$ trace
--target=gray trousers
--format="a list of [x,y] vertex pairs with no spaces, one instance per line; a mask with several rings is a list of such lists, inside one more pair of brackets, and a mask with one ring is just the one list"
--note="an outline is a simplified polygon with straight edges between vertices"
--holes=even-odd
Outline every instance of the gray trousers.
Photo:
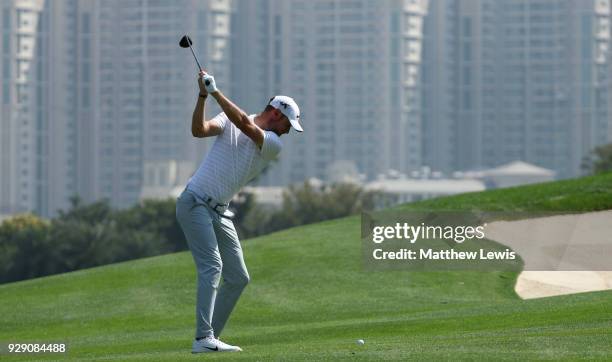
[[[249,277],[238,236],[231,220],[221,216],[190,190],[185,190],[177,200],[176,209],[177,219],[185,235],[195,263],[197,271],[196,327],[195,338],[220,335],[239,297],[249,281]],[[219,287],[221,276],[224,280]]]

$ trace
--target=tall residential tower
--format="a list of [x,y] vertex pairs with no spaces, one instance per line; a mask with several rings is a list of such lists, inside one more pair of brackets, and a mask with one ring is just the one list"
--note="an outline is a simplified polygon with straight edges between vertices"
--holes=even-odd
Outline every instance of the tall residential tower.
[[236,63],[232,73],[236,76],[234,94],[239,103],[252,107],[249,111],[260,112],[272,95],[280,93],[294,97],[302,109],[302,116],[305,132],[286,140],[283,153],[274,173],[264,175],[263,182],[280,185],[301,181],[309,177],[326,178],[328,168],[336,161],[352,161],[360,172],[371,178],[390,169],[406,172],[418,168],[421,162],[420,64],[421,60],[422,22],[427,6],[427,1],[403,0],[370,1],[366,0],[295,0],[291,1],[273,0],[237,1],[236,27],[237,35],[234,59],[247,60]]
[[555,170],[561,178],[579,175],[582,158],[595,147],[609,141],[610,117],[610,0],[571,1],[567,0],[474,0],[468,1],[446,0],[432,0],[425,27],[426,32],[424,68],[425,86],[425,141],[424,145],[425,163],[434,168],[446,171],[490,167],[516,160],[522,160]]
[[71,0],[55,1],[33,0],[8,0],[0,3],[2,37],[0,107],[0,213],[32,211],[44,216],[53,216],[58,210],[69,207],[71,197],[78,195],[86,202],[107,198],[113,206],[124,207],[135,203],[141,194],[146,166],[191,162],[193,166],[202,159],[210,140],[193,139],[190,133],[191,114],[197,98],[197,68],[189,51],[178,47],[179,38],[186,33],[191,35],[205,67],[213,70],[220,83],[230,84],[230,33],[232,0],[183,0],[170,2],[161,0]]

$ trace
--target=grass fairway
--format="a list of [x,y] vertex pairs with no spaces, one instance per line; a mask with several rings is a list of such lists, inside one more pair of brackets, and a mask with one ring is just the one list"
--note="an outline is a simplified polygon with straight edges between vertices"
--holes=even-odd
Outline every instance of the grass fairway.
[[[186,252],[145,259],[0,286],[0,342],[37,342],[62,341],[70,344],[67,355],[26,355],[12,358],[16,360],[65,360],[169,361],[211,359],[284,360],[384,360],[567,359],[612,359],[612,291],[522,301],[512,291],[517,274],[497,272],[364,272],[361,267],[360,224],[359,216],[292,229],[244,242],[246,260],[252,279],[222,337],[231,343],[240,345],[245,351],[237,354],[191,355],[190,350],[194,327],[195,269],[190,254]],[[403,206],[412,209],[447,209],[588,211],[612,209],[612,173],[602,176],[503,190],[464,195]],[[365,339],[365,346],[356,346],[356,339]],[[0,360],[10,360],[5,354]]]

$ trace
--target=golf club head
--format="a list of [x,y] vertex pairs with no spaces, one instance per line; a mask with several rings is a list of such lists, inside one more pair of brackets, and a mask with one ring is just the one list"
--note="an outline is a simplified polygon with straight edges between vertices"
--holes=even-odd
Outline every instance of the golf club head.
[[[193,55],[197,65],[200,70],[202,70],[202,68],[196,55],[192,47],[193,43],[192,39],[187,35],[185,35],[180,39],[179,44],[182,48],[190,48],[191,51]],[[208,80],[204,82],[207,86],[211,83]]]
[[187,48],[194,44],[193,43],[190,37],[186,35],[184,35],[180,40],[179,45],[183,48]]

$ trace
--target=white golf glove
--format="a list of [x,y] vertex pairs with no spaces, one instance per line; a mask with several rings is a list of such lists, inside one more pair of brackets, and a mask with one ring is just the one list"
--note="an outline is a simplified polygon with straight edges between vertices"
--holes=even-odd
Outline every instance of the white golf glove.
[[211,94],[217,92],[218,90],[216,86],[214,77],[209,74],[205,74],[203,77],[203,81],[206,89],[209,94]]

